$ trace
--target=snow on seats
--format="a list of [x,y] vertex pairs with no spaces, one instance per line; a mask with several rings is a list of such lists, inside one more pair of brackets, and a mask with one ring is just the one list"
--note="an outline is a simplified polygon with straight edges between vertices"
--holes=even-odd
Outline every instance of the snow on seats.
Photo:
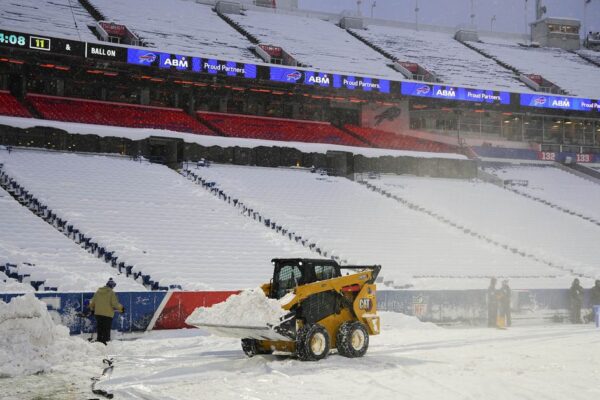
[[3,0],[0,9],[0,20],[3,29],[27,33],[36,33],[48,36],[94,42],[98,42],[98,38],[89,30],[88,25],[94,25],[95,21],[89,13],[77,1],[71,0]]
[[566,91],[571,95],[596,99],[600,90],[600,68],[586,61],[576,54],[559,48],[537,48],[520,46],[516,43],[498,39],[485,38],[483,42],[470,42],[471,45],[491,56],[515,68],[524,74],[540,75]]
[[351,264],[382,264],[382,278],[398,286],[412,285],[419,289],[461,289],[486,287],[489,276],[524,277],[519,281],[527,287],[549,287],[540,279],[525,280],[526,276],[547,276],[564,275],[563,271],[492,245],[482,240],[451,227],[432,217],[411,209],[347,179],[312,174],[303,170],[215,165],[200,172],[204,179],[216,182],[217,187],[285,227],[309,238],[329,255],[334,255]]
[[[131,280],[119,275],[107,264],[94,257],[16,201],[7,192],[0,188],[0,267],[9,264],[14,265],[14,273],[26,278],[23,282],[44,282],[39,289],[52,288],[61,291],[94,291],[99,287],[105,284],[110,276],[118,283],[117,290],[121,291],[130,290],[144,290],[143,286]],[[15,279],[12,285],[0,285],[0,292],[3,286],[15,292]],[[4,152],[0,159],[4,159]],[[13,152],[11,158],[17,153]]]
[[253,44],[226,23],[213,11],[211,6],[190,1],[182,0],[157,1],[139,0],[116,1],[111,0],[91,0],[89,1],[112,21],[126,25],[145,41],[148,47],[185,55],[201,55],[218,59],[245,62],[255,62],[260,60],[248,49]]
[[[466,181],[451,179],[434,179],[403,176],[382,175],[380,179],[373,180],[371,183],[403,198],[435,212],[448,219],[477,233],[513,248],[523,250],[562,268],[520,268],[514,265],[512,274],[532,277],[530,285],[544,287],[568,287],[574,277],[581,273],[588,278],[600,276],[600,268],[597,262],[600,253],[596,244],[600,235],[600,228],[583,220],[561,212],[545,204],[537,202],[491,184],[477,181]],[[570,197],[590,195],[590,204],[594,198],[597,205],[600,198],[598,193],[584,189],[580,178],[564,173],[563,179],[555,184],[557,189],[553,193],[547,192],[548,197],[561,196],[558,191],[559,186],[565,191],[572,192]],[[545,179],[547,183],[562,172],[551,168],[538,168],[538,182]],[[524,179],[527,169],[519,168],[514,175]],[[535,182],[531,182],[530,189],[539,193],[541,188]],[[595,186],[587,183],[586,187]],[[549,278],[550,274],[557,278]]]
[[119,261],[134,266],[132,273],[143,273],[162,286],[179,285],[188,290],[201,290],[240,289],[256,287],[272,275],[271,259],[277,257],[308,257],[315,255],[306,248],[279,235],[247,217],[242,216],[238,209],[212,195],[175,172],[163,166],[137,162],[122,157],[107,157],[33,151],[14,151],[9,155],[0,152],[0,162],[4,162],[4,169],[25,188],[42,200],[60,216],[96,242],[119,257]]
[[227,15],[243,28],[259,39],[262,43],[281,47],[299,62],[320,70],[331,71],[353,75],[358,74],[369,76],[383,76],[392,79],[402,79],[402,75],[394,70],[387,66],[391,61],[331,22],[325,21],[320,19],[249,10],[243,15]]
[[479,88],[486,88],[513,91],[528,91],[527,86],[520,82],[513,72],[500,66],[494,61],[468,48],[453,38],[453,34],[384,26],[370,25],[364,30],[353,30],[353,32],[375,45],[389,52],[400,61],[416,63],[437,75],[443,83],[461,86]]

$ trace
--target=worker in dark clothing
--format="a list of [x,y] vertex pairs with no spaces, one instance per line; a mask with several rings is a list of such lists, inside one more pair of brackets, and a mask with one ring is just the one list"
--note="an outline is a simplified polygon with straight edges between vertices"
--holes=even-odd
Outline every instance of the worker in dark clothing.
[[584,290],[580,284],[579,279],[575,278],[570,288],[569,292],[571,312],[570,316],[572,323],[577,324],[581,323],[581,309],[583,305],[583,298]]
[[497,327],[498,303],[498,291],[496,288],[496,282],[497,282],[496,278],[491,278],[490,285],[488,288],[487,293],[488,317],[488,327]]
[[594,287],[591,288],[590,293],[590,301],[592,309],[592,321],[595,321],[596,316],[595,315],[594,310],[594,306],[600,306],[600,280],[596,280],[595,283]]
[[116,284],[112,278],[109,279],[105,286],[98,289],[91,300],[89,307],[94,314],[97,324],[97,341],[106,344],[110,339],[110,333],[115,310],[117,310],[124,314],[125,309],[119,302],[115,293],[113,290]]
[[502,320],[504,327],[510,327],[512,322],[511,319],[511,290],[508,284],[508,280],[503,280],[502,285],[499,291],[499,319]]

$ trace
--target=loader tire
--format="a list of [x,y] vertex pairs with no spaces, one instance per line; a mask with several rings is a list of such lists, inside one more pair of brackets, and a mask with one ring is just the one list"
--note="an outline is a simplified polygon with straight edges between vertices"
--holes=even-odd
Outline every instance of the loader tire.
[[297,355],[299,360],[304,361],[318,361],[328,356],[330,349],[330,338],[326,329],[322,326],[318,324],[304,326],[298,330],[296,342]]
[[363,324],[358,321],[354,321],[350,322],[346,322],[341,325],[336,336],[338,354],[350,358],[363,357],[367,351],[369,344],[369,336],[367,330]]
[[258,344],[257,339],[242,339],[241,341],[242,349],[246,355],[246,356],[251,357],[258,355],[272,354],[272,350],[262,350]]

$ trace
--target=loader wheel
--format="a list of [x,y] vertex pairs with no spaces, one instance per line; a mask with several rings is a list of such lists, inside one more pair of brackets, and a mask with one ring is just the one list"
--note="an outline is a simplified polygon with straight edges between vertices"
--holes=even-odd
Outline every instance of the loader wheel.
[[343,356],[351,358],[362,357],[367,351],[369,343],[369,335],[364,325],[356,320],[352,322],[346,322],[341,325],[336,336],[338,353]]
[[241,341],[242,349],[246,355],[246,356],[251,357],[257,355],[272,354],[272,350],[263,350],[260,348],[256,339],[242,339]]
[[330,348],[330,338],[326,329],[322,326],[318,324],[304,326],[298,331],[296,343],[297,353],[298,358],[302,361],[317,361],[323,359],[328,355]]

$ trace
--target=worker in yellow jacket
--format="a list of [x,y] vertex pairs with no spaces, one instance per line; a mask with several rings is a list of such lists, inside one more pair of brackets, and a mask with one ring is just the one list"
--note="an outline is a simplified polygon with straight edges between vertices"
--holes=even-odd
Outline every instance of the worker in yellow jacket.
[[116,284],[112,278],[109,279],[105,286],[98,289],[95,293],[90,303],[90,309],[94,314],[97,324],[97,341],[106,344],[110,339],[111,328],[115,310],[117,310],[124,314],[125,309],[119,302],[115,293],[113,290]]

